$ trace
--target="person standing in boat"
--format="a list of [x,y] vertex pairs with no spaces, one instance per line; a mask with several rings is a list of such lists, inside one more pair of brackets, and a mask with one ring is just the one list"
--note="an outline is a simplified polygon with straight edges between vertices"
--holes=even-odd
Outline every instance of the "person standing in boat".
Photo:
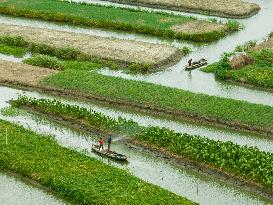
[[192,66],[192,60],[194,59],[190,59],[188,62],[188,65],[191,66]]
[[108,151],[110,151],[110,149],[112,141],[112,136],[110,134],[107,139],[108,147]]
[[102,151],[104,148],[104,142],[103,138],[100,138],[99,143],[99,151],[102,147]]

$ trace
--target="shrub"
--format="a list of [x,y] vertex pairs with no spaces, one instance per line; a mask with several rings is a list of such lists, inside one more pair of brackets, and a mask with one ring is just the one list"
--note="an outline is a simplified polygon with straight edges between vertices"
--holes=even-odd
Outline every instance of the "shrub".
[[229,69],[230,70],[231,70],[231,66],[228,58],[228,55],[224,55],[220,61],[219,60],[218,68],[215,72],[216,77],[222,79],[226,79],[226,75]]
[[59,70],[63,69],[63,67],[61,63],[58,58],[50,56],[44,55],[38,54],[40,55],[35,55],[35,56],[24,60],[23,62],[28,64],[37,66],[44,67],[52,69]]
[[241,26],[239,22],[234,20],[230,20],[227,22],[228,30],[231,31],[236,31],[240,30]]

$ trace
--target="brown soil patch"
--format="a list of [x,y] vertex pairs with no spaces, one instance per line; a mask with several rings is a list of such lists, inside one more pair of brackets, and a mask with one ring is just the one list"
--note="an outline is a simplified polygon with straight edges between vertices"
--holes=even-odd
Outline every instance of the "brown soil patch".
[[245,54],[241,54],[241,55],[234,56],[231,60],[230,62],[231,64],[232,69],[238,69],[243,68],[243,67],[252,63],[252,59]]
[[224,31],[228,29],[227,25],[213,23],[209,22],[201,21],[194,21],[190,22],[184,23],[180,25],[175,25],[171,27],[172,30],[176,32],[183,33],[200,33],[216,31]]
[[14,82],[18,84],[26,85],[30,86],[34,86],[38,85],[41,80],[45,77],[46,77],[58,71],[37,67],[19,63],[15,63],[6,61],[0,61],[0,73],[1,73],[0,77],[0,81],[5,82]]
[[167,0],[169,1],[163,0],[110,0],[108,1],[127,4],[140,5],[148,6],[156,8],[162,8],[174,10],[178,11],[182,11],[200,13],[207,13],[211,15],[226,17],[244,18],[249,17],[257,13],[261,9],[257,4],[246,2],[239,0]]
[[251,49],[252,50],[253,50],[257,51],[265,48],[269,49],[273,49],[273,38],[270,38],[266,41],[265,41]]
[[70,47],[74,48],[92,57],[94,57],[106,59],[110,59],[115,61],[131,63],[147,63],[151,65],[156,65],[169,64],[180,59],[182,54],[178,49],[167,45],[163,45],[140,42],[126,40],[122,40],[113,38],[107,38],[92,36],[84,34],[71,33],[67,32],[46,29],[18,26],[0,24],[0,35],[21,36],[30,42],[42,43],[47,44],[51,46],[59,48]]

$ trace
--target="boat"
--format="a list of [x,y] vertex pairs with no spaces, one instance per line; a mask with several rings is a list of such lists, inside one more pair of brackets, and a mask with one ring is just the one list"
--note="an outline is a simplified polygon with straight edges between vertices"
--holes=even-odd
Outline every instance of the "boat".
[[185,70],[192,70],[203,66],[207,64],[207,60],[205,59],[200,59],[199,61],[195,62],[193,62],[191,66],[187,65],[185,66]]
[[110,151],[112,150],[108,151],[107,149],[100,150],[99,147],[99,145],[97,145],[93,144],[91,148],[93,152],[97,153],[98,154],[112,159],[120,161],[127,161],[127,157],[124,155],[118,153],[114,151]]

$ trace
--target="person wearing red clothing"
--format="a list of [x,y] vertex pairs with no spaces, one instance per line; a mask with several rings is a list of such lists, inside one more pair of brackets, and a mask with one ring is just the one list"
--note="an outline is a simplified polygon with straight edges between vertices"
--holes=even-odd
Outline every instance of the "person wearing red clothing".
[[103,138],[100,138],[99,143],[99,151],[102,147],[102,151],[104,148],[104,142]]

